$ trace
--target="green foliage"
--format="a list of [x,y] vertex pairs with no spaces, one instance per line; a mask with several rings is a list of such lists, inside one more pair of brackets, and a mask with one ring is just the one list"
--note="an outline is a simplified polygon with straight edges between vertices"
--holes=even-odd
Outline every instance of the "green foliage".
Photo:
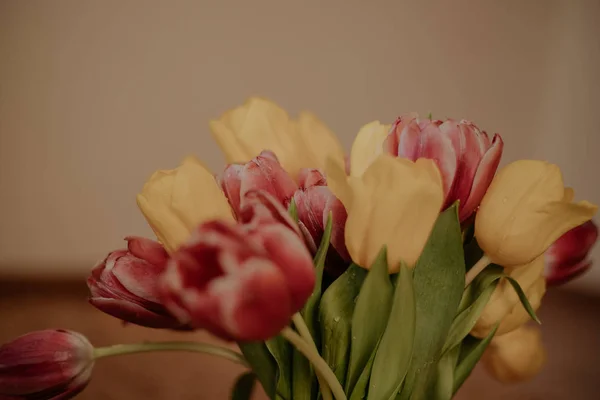
[[248,372],[241,375],[236,381],[232,389],[231,396],[231,400],[250,400],[252,396],[253,391],[256,381],[256,375],[252,372]]

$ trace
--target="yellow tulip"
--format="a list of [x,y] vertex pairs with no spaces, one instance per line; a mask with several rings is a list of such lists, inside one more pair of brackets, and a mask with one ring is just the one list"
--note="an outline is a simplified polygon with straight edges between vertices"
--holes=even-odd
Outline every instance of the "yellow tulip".
[[495,337],[486,350],[482,358],[482,363],[489,374],[502,383],[515,383],[529,380],[539,373],[546,361],[546,353],[541,338],[541,333],[537,327],[525,326],[505,335]]
[[350,156],[351,168],[350,174],[353,176],[361,176],[364,172],[379,155],[383,153],[383,144],[389,132],[391,125],[386,125],[382,124],[378,121],[374,121],[363,126],[359,131],[353,143]]
[[520,160],[506,166],[495,176],[484,197],[476,215],[475,232],[478,243],[492,262],[507,267],[528,263],[540,255],[565,232],[591,219],[597,210],[597,206],[585,201],[573,203],[574,194],[572,189],[564,187],[562,176],[558,166],[541,161]]
[[[508,280],[502,279],[499,283],[471,332],[473,336],[480,338],[486,337],[496,324],[501,321],[496,334],[502,335],[517,329],[531,319],[520,301],[516,292]],[[505,269],[505,273],[519,283],[534,310],[538,309],[546,289],[544,274],[544,257],[543,255],[526,265]]]
[[178,168],[171,170],[160,170],[155,172],[145,184],[142,191],[137,197],[137,202],[140,209],[159,240],[168,251],[174,251],[189,238],[191,231],[201,223],[210,219],[222,219],[233,220],[233,216],[226,198],[210,172],[196,157],[187,157]]
[[361,177],[347,177],[342,167],[335,161],[330,162],[327,169],[328,185],[335,196],[339,198],[348,212],[345,231],[345,241],[352,260],[363,268],[369,268],[384,245],[388,246],[388,269],[391,273],[399,271],[400,262],[404,261],[410,267],[414,266],[422,251],[440,211],[443,201],[443,192],[440,174],[433,160],[420,159],[415,162],[382,154],[369,166]]
[[298,120],[292,120],[286,111],[271,101],[256,97],[247,100],[245,104],[232,110],[225,112],[219,119],[210,121],[210,128],[213,136],[224,153],[229,163],[240,163],[247,162],[257,156],[264,150],[269,150],[275,153],[285,170],[296,179],[299,170],[303,168],[313,168],[324,169],[327,159],[333,158],[343,166],[344,160],[344,152],[340,143],[331,130],[313,114],[306,112],[300,113]]

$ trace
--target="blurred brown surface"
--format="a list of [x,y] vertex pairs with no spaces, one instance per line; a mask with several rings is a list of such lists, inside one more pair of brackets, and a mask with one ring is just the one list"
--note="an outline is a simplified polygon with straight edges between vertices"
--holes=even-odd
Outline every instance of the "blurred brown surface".
[[[545,343],[549,351],[549,362],[542,374],[529,383],[512,386],[501,386],[487,377],[483,371],[476,371],[466,384],[458,398],[463,400],[478,399],[552,400],[559,399],[596,399],[600,383],[597,366],[600,344],[599,298],[585,297],[571,292],[556,290],[548,294],[541,313]],[[78,399],[130,400],[135,399],[226,400],[233,380],[243,369],[223,360],[198,354],[178,353],[157,353],[134,355],[101,360],[96,365],[92,382]],[[133,326],[124,326],[118,321],[102,314],[86,303],[87,292],[83,282],[36,283],[23,281],[0,281],[0,343],[28,331],[56,327],[72,329],[82,332],[97,346],[152,340],[213,340],[204,334],[185,334],[151,330]],[[257,393],[255,399],[265,399]]]

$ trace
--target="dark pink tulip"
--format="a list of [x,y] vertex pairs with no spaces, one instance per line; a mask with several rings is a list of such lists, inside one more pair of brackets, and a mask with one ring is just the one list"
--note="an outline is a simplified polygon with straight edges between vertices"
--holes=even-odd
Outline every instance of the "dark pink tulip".
[[269,151],[263,151],[261,154],[246,164],[232,164],[228,165],[218,180],[234,212],[238,215],[241,205],[242,200],[248,192],[258,190],[267,192],[276,199],[282,205],[287,206],[297,187],[296,183],[293,179],[283,168],[274,154]]
[[459,215],[461,222],[467,220],[478,207],[493,178],[500,161],[503,149],[503,141],[498,134],[494,135],[491,144],[487,134],[469,121],[463,120],[459,122],[449,119],[444,122],[438,120],[420,119],[415,115],[397,118],[384,144],[384,151],[393,155],[410,159],[427,158],[435,161],[441,173],[445,197],[444,209],[453,204],[456,200],[460,200]]
[[220,221],[210,221],[199,226],[193,234],[189,242],[173,253],[161,285],[164,304],[183,323],[199,329],[204,329],[227,340],[248,341],[265,340],[278,334],[289,322],[292,315],[302,307],[312,292],[316,280],[311,256],[297,231],[289,228],[286,221],[279,218],[284,215],[289,218],[284,208],[268,196],[256,195],[250,200],[243,202],[241,214],[245,223],[233,224]]
[[553,286],[565,283],[577,277],[587,271],[591,267],[592,261],[587,257],[598,238],[598,227],[593,221],[589,221],[569,231],[562,236],[549,248],[545,254],[546,267],[545,271],[547,285]]
[[91,294],[90,303],[100,310],[124,321],[143,326],[155,328],[184,329],[176,319],[170,315],[160,301],[158,294],[158,284],[159,278],[165,269],[168,255],[162,245],[149,239],[137,237],[127,237],[128,249],[113,251],[101,262],[94,268],[87,282]]
[[345,225],[347,217],[347,213],[343,205],[340,200],[336,198],[327,186],[326,178],[318,170],[312,169],[308,169],[300,171],[300,187],[295,193],[293,198],[297,208],[299,222],[301,226],[306,228],[310,238],[310,247],[314,249],[320,244],[322,238],[329,214],[331,211],[333,224],[330,242],[333,248],[343,261],[350,261],[350,256],[345,244]]
[[93,354],[93,347],[83,335],[75,332],[63,330],[44,330],[26,334],[0,347],[0,399],[63,400],[72,398],[83,390],[89,381],[94,363]]

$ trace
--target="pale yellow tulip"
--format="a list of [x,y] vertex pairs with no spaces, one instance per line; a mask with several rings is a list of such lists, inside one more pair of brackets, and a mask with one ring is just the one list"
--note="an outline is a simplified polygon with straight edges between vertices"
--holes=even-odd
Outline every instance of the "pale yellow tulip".
[[155,172],[145,184],[142,191],[137,197],[137,202],[140,209],[159,240],[168,251],[174,251],[189,238],[191,231],[201,223],[211,219],[224,219],[233,221],[233,216],[226,198],[210,172],[196,157],[187,157],[178,168],[171,170],[160,170]]
[[410,267],[414,266],[422,251],[438,216],[443,202],[443,193],[440,173],[432,160],[420,159],[415,162],[382,154],[369,166],[361,177],[347,177],[342,167],[335,161],[330,162],[327,169],[328,184],[333,193],[342,201],[348,213],[345,234],[346,245],[353,261],[362,267],[368,269],[384,245],[387,246],[389,272],[398,272],[401,260]]
[[487,372],[494,378],[503,383],[515,383],[529,380],[539,373],[546,361],[546,353],[541,338],[541,333],[537,327],[523,326],[518,329],[510,333],[500,336],[496,336],[492,341],[486,350],[481,360]]
[[351,176],[361,176],[376,158],[383,153],[383,143],[388,135],[391,125],[386,125],[382,124],[378,121],[374,121],[361,127],[353,143],[350,155],[351,168],[350,172]]
[[493,180],[486,193],[476,214],[475,233],[478,243],[492,262],[506,267],[525,264],[542,254],[559,236],[591,219],[597,210],[597,206],[585,201],[573,203],[573,190],[564,187],[562,175],[558,167],[543,161],[521,160],[512,163],[502,168]]
[[[500,322],[496,335],[502,335],[517,329],[531,319],[520,301],[516,292],[508,280],[502,279],[498,284],[477,322],[472,330],[471,335],[480,338],[486,337],[496,324]],[[526,295],[534,311],[538,309],[546,289],[545,280],[543,275],[544,265],[544,257],[543,255],[526,265],[505,269],[505,273],[518,282]]]
[[210,121],[210,129],[214,137],[227,159],[228,163],[240,163],[249,161],[260,154],[264,150],[269,150],[275,153],[285,170],[296,179],[299,170],[303,168],[313,168],[324,169],[327,158],[333,158],[342,166],[344,162],[344,152],[340,143],[331,130],[313,114],[306,112],[300,113],[298,120],[292,120],[286,111],[271,101],[257,97],[249,98],[242,106],[226,112],[218,119]]

